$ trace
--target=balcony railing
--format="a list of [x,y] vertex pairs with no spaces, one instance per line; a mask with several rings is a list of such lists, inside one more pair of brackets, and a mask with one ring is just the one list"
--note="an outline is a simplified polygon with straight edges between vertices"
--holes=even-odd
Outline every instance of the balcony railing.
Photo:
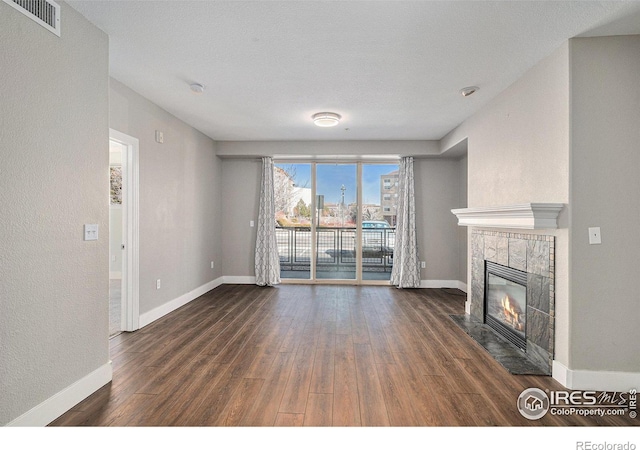
[[[316,232],[316,272],[331,272],[354,271],[356,266],[356,229],[350,228],[317,227]],[[311,249],[312,236],[311,229],[307,227],[275,227],[280,258],[281,271],[309,271],[312,256]],[[362,272],[391,272],[393,261],[393,250],[395,242],[395,228],[386,228],[384,229],[362,229]]]

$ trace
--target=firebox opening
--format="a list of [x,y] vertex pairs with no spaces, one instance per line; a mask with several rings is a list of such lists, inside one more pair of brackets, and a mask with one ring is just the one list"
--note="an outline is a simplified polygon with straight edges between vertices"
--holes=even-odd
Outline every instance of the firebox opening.
[[527,276],[525,272],[491,262],[485,261],[485,323],[500,335],[520,349],[526,351],[526,314],[527,308],[526,297]]

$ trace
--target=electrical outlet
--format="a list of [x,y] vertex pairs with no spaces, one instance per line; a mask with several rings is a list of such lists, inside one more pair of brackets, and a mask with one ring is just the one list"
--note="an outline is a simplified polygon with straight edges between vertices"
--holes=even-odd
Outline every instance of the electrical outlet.
[[421,261],[421,268],[424,269],[426,268],[426,263],[425,261]]
[[158,279],[156,281],[156,289],[160,289],[161,287],[161,281],[162,280]]
[[210,263],[211,266],[211,269],[214,269],[214,261],[211,261],[211,265]]
[[164,141],[163,132],[158,130],[156,130],[156,142],[162,144]]

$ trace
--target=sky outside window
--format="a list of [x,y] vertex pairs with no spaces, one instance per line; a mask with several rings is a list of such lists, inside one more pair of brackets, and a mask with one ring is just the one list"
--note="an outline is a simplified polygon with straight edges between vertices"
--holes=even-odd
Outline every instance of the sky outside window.
[[[334,203],[340,202],[341,196],[340,186],[345,185],[345,200],[347,204],[356,202],[356,172],[352,164],[317,164],[317,189],[318,193],[325,195],[325,202]],[[362,173],[363,203],[368,204],[380,204],[380,177],[398,170],[398,164],[364,164]],[[287,171],[293,167],[295,186],[311,188],[311,164],[289,164],[283,163],[275,165]]]
[[318,164],[316,182],[317,193],[324,196],[325,203],[340,203],[342,194],[341,187],[345,186],[345,204],[355,203],[357,196],[356,166],[353,164]]

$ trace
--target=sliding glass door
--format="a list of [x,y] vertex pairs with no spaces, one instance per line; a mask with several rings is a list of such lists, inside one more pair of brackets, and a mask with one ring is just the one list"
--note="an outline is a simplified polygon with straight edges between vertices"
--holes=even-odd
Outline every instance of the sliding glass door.
[[275,164],[274,171],[274,186],[276,219],[276,235],[279,253],[282,279],[292,279],[311,280],[313,263],[312,220],[313,216],[312,211],[313,206],[312,195],[312,164]]
[[367,281],[382,280],[389,281],[393,262],[393,253],[395,241],[395,228],[397,220],[396,209],[398,198],[398,164],[363,164],[362,171],[363,200],[360,214],[362,229],[361,237],[362,247],[362,280]]
[[312,282],[383,283],[388,282],[393,264],[393,250],[395,233],[398,169],[397,164],[339,163],[292,163],[276,162],[274,176],[276,187],[276,230],[281,268],[281,279],[286,280],[307,280]]
[[357,253],[356,248],[358,207],[357,178],[357,164],[316,164],[316,225],[315,229],[316,243],[316,279],[345,280],[355,280],[357,276]]

